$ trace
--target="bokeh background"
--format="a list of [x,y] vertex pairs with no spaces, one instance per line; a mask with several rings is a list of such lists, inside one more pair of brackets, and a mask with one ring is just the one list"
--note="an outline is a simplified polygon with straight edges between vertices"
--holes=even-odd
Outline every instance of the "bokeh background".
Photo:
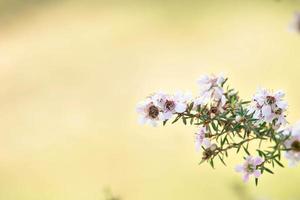
[[136,103],[152,92],[159,90],[170,92],[187,89],[197,95],[196,79],[201,75],[221,72],[229,78],[229,84],[239,90],[244,99],[250,98],[259,86],[285,90],[290,107],[288,119],[292,124],[300,118],[300,35],[290,31],[288,27],[295,11],[300,10],[300,0],[197,0],[191,1],[169,0],[110,0],[104,1],[76,0],[0,0],[0,200],[93,200],[112,199],[133,200],[197,200],[202,199],[221,200],[299,200],[300,168],[275,170],[276,176],[264,175],[260,180],[259,186],[255,187],[253,182],[244,185],[240,177],[232,168],[243,158],[233,155],[228,161],[228,168],[218,164],[215,170],[206,165],[197,165],[202,155],[194,151],[194,127],[179,125],[154,128],[138,125],[135,110]]

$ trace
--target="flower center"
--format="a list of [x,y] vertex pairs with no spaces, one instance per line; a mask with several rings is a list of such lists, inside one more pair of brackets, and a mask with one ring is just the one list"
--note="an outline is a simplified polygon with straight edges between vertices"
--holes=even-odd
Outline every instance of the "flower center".
[[159,110],[156,106],[152,105],[149,107],[149,116],[152,118],[156,118],[159,114]]
[[167,100],[165,104],[165,108],[170,111],[174,109],[175,108],[175,104],[174,101]]
[[252,164],[248,164],[246,170],[247,172],[252,173],[254,172],[255,168]]
[[212,87],[218,86],[217,85],[217,80],[219,79],[215,78],[211,80]]
[[274,104],[276,100],[275,97],[271,96],[267,96],[266,98],[267,104],[270,104],[268,105]]
[[216,114],[218,112],[218,108],[216,107],[211,107],[211,111],[210,109],[211,113]]
[[263,107],[258,103],[256,103],[256,107],[257,109],[261,109]]
[[299,152],[300,152],[300,141],[294,141],[291,145],[292,150]]
[[282,114],[282,108],[281,110],[280,108],[276,110],[275,113],[275,114],[280,115]]

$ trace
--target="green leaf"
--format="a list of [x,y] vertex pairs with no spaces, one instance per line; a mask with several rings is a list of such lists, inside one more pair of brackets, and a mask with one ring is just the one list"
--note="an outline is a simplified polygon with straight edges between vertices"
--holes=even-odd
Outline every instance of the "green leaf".
[[190,121],[190,125],[192,125],[194,120],[194,117],[192,117]]
[[248,149],[243,146],[242,146],[246,154],[250,156],[250,154],[248,150]]
[[252,102],[250,101],[245,101],[241,102],[241,104],[248,104]]
[[221,86],[223,87],[226,82],[227,82],[228,78],[227,78],[222,82]]
[[222,147],[225,143],[227,139],[226,135],[221,141],[221,145]]
[[258,178],[255,178],[255,184],[257,187],[258,183]]
[[178,115],[172,123],[173,124],[179,120],[181,116],[182,115]]
[[191,111],[192,110],[194,106],[194,102],[192,102],[189,106],[188,110]]
[[238,153],[240,150],[241,146],[238,146],[236,153]]
[[163,126],[165,126],[168,120],[164,120],[163,122]]
[[261,151],[257,150],[260,157],[262,157],[263,153],[262,155]]
[[219,158],[222,163],[226,166],[228,166],[226,164],[220,155],[218,155]]
[[214,170],[214,163],[212,158],[210,161],[211,168],[212,167]]
[[183,122],[186,126],[187,122],[185,117],[182,117]]
[[265,170],[270,173],[273,174],[275,173],[271,170],[265,167],[264,166],[264,170]]
[[266,154],[262,151],[258,149],[257,148],[257,153],[258,151],[259,155],[264,155],[262,156],[266,157]]
[[213,130],[214,128],[214,132],[215,130],[217,133],[218,129],[214,122],[211,123]]
[[201,164],[205,162],[205,160],[203,158],[198,164],[200,165]]
[[275,159],[274,160],[280,167],[284,168],[284,165],[279,161]]
[[228,152],[226,151],[224,152],[226,157],[228,157]]

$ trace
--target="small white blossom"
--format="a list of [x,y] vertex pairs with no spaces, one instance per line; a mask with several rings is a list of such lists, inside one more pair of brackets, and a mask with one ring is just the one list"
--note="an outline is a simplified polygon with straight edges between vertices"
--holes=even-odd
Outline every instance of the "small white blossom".
[[254,175],[255,178],[258,178],[261,174],[261,172],[258,168],[257,170],[257,166],[262,164],[263,162],[263,158],[259,157],[257,157],[253,158],[252,156],[248,156],[245,160],[244,164],[240,165],[237,165],[235,169],[238,172],[243,173],[243,178],[244,182],[247,182],[249,179],[250,175]]
[[203,144],[205,148],[207,148],[211,146],[211,144],[210,140],[207,136],[208,132],[209,133],[206,127],[200,127],[200,128],[196,134],[195,137],[195,144],[196,152],[197,150],[198,152]]
[[286,140],[284,144],[287,149],[288,149],[285,154],[285,156],[289,161],[289,166],[292,167],[296,166],[299,163],[300,159],[300,125],[299,123],[295,125],[295,126],[288,129],[283,133],[287,135],[289,135],[289,139]]
[[213,75],[211,76],[203,75],[198,81],[199,86],[200,84],[200,93],[199,97],[195,99],[195,105],[206,105],[211,103],[220,102],[221,102],[221,106],[224,106],[226,102],[226,98],[224,94],[224,89],[223,91],[222,84],[224,83],[225,79],[221,76],[217,76]]
[[265,89],[259,89],[252,99],[252,103],[248,109],[250,113],[254,113],[253,117],[256,119],[259,119],[259,123],[265,122],[272,123],[275,119],[275,124],[278,129],[281,125],[285,125],[287,123],[286,118],[285,112],[287,109],[288,105],[283,99],[283,98],[285,94],[281,91],[277,91],[273,93]]
[[158,106],[159,106],[162,111],[163,120],[167,120],[171,118],[175,113],[182,113],[186,111],[188,101],[190,101],[191,97],[191,93],[188,93],[178,92],[174,95],[168,95],[161,92],[159,93],[158,93],[153,97],[156,101]]
[[136,110],[139,114],[139,122],[142,124],[150,123],[152,126],[156,126],[158,122],[159,122],[163,119],[162,117],[162,113],[159,111],[161,111],[158,105],[157,104],[156,100],[151,97],[150,97],[145,100],[138,103]]

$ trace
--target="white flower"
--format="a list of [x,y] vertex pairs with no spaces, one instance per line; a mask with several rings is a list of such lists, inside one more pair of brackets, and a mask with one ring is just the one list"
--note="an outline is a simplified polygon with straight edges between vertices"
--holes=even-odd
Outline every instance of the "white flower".
[[140,114],[139,118],[139,122],[142,124],[148,123],[152,125],[152,126],[156,126],[158,122],[162,120],[162,113],[159,111],[161,111],[158,105],[157,104],[156,100],[151,97],[150,97],[145,100],[140,102],[139,102],[136,111]]
[[289,139],[286,140],[284,144],[287,149],[288,149],[285,154],[285,156],[289,161],[289,166],[292,167],[297,165],[300,160],[300,125],[298,122],[298,124],[291,128],[287,129],[288,130],[283,133],[291,135],[290,136]]
[[175,113],[182,113],[186,111],[188,102],[191,98],[191,94],[190,93],[186,93],[178,92],[174,95],[168,95],[161,92],[153,96],[153,100],[154,98],[157,105],[158,106],[159,106],[162,111],[163,120],[167,120],[171,118]]
[[258,178],[261,174],[261,172],[258,168],[257,170],[257,166],[262,164],[263,162],[263,158],[259,157],[257,157],[253,158],[252,156],[248,156],[245,160],[244,164],[240,165],[237,165],[235,169],[238,172],[243,173],[243,178],[244,182],[247,182],[249,179],[250,175],[254,175],[255,178]]
[[184,93],[182,92],[178,92],[176,93],[175,93],[174,97],[176,104],[176,112],[181,113],[185,111],[186,111],[187,107],[187,103],[192,99],[192,94],[189,92]]
[[226,102],[226,98],[224,94],[224,89],[223,91],[222,84],[224,83],[225,79],[221,76],[217,76],[213,75],[211,76],[203,75],[198,81],[199,86],[200,84],[200,95],[199,97],[195,99],[195,105],[204,105],[217,102],[221,102],[221,106],[224,106]]
[[281,91],[277,91],[273,93],[265,89],[259,89],[252,99],[252,103],[248,109],[250,113],[254,113],[253,117],[256,119],[259,119],[259,123],[266,122],[270,123],[274,122],[278,129],[280,125],[284,125],[287,123],[285,114],[284,113],[287,109],[288,105],[283,99],[283,98],[285,94]]
[[292,23],[291,23],[289,28],[290,28],[291,31],[295,32],[300,33],[300,12],[296,12],[294,15],[294,17]]
[[204,145],[206,149],[207,148],[211,146],[211,144],[210,140],[207,136],[208,132],[206,127],[200,127],[199,131],[196,133],[195,138],[195,145],[196,151],[199,151],[202,145]]

